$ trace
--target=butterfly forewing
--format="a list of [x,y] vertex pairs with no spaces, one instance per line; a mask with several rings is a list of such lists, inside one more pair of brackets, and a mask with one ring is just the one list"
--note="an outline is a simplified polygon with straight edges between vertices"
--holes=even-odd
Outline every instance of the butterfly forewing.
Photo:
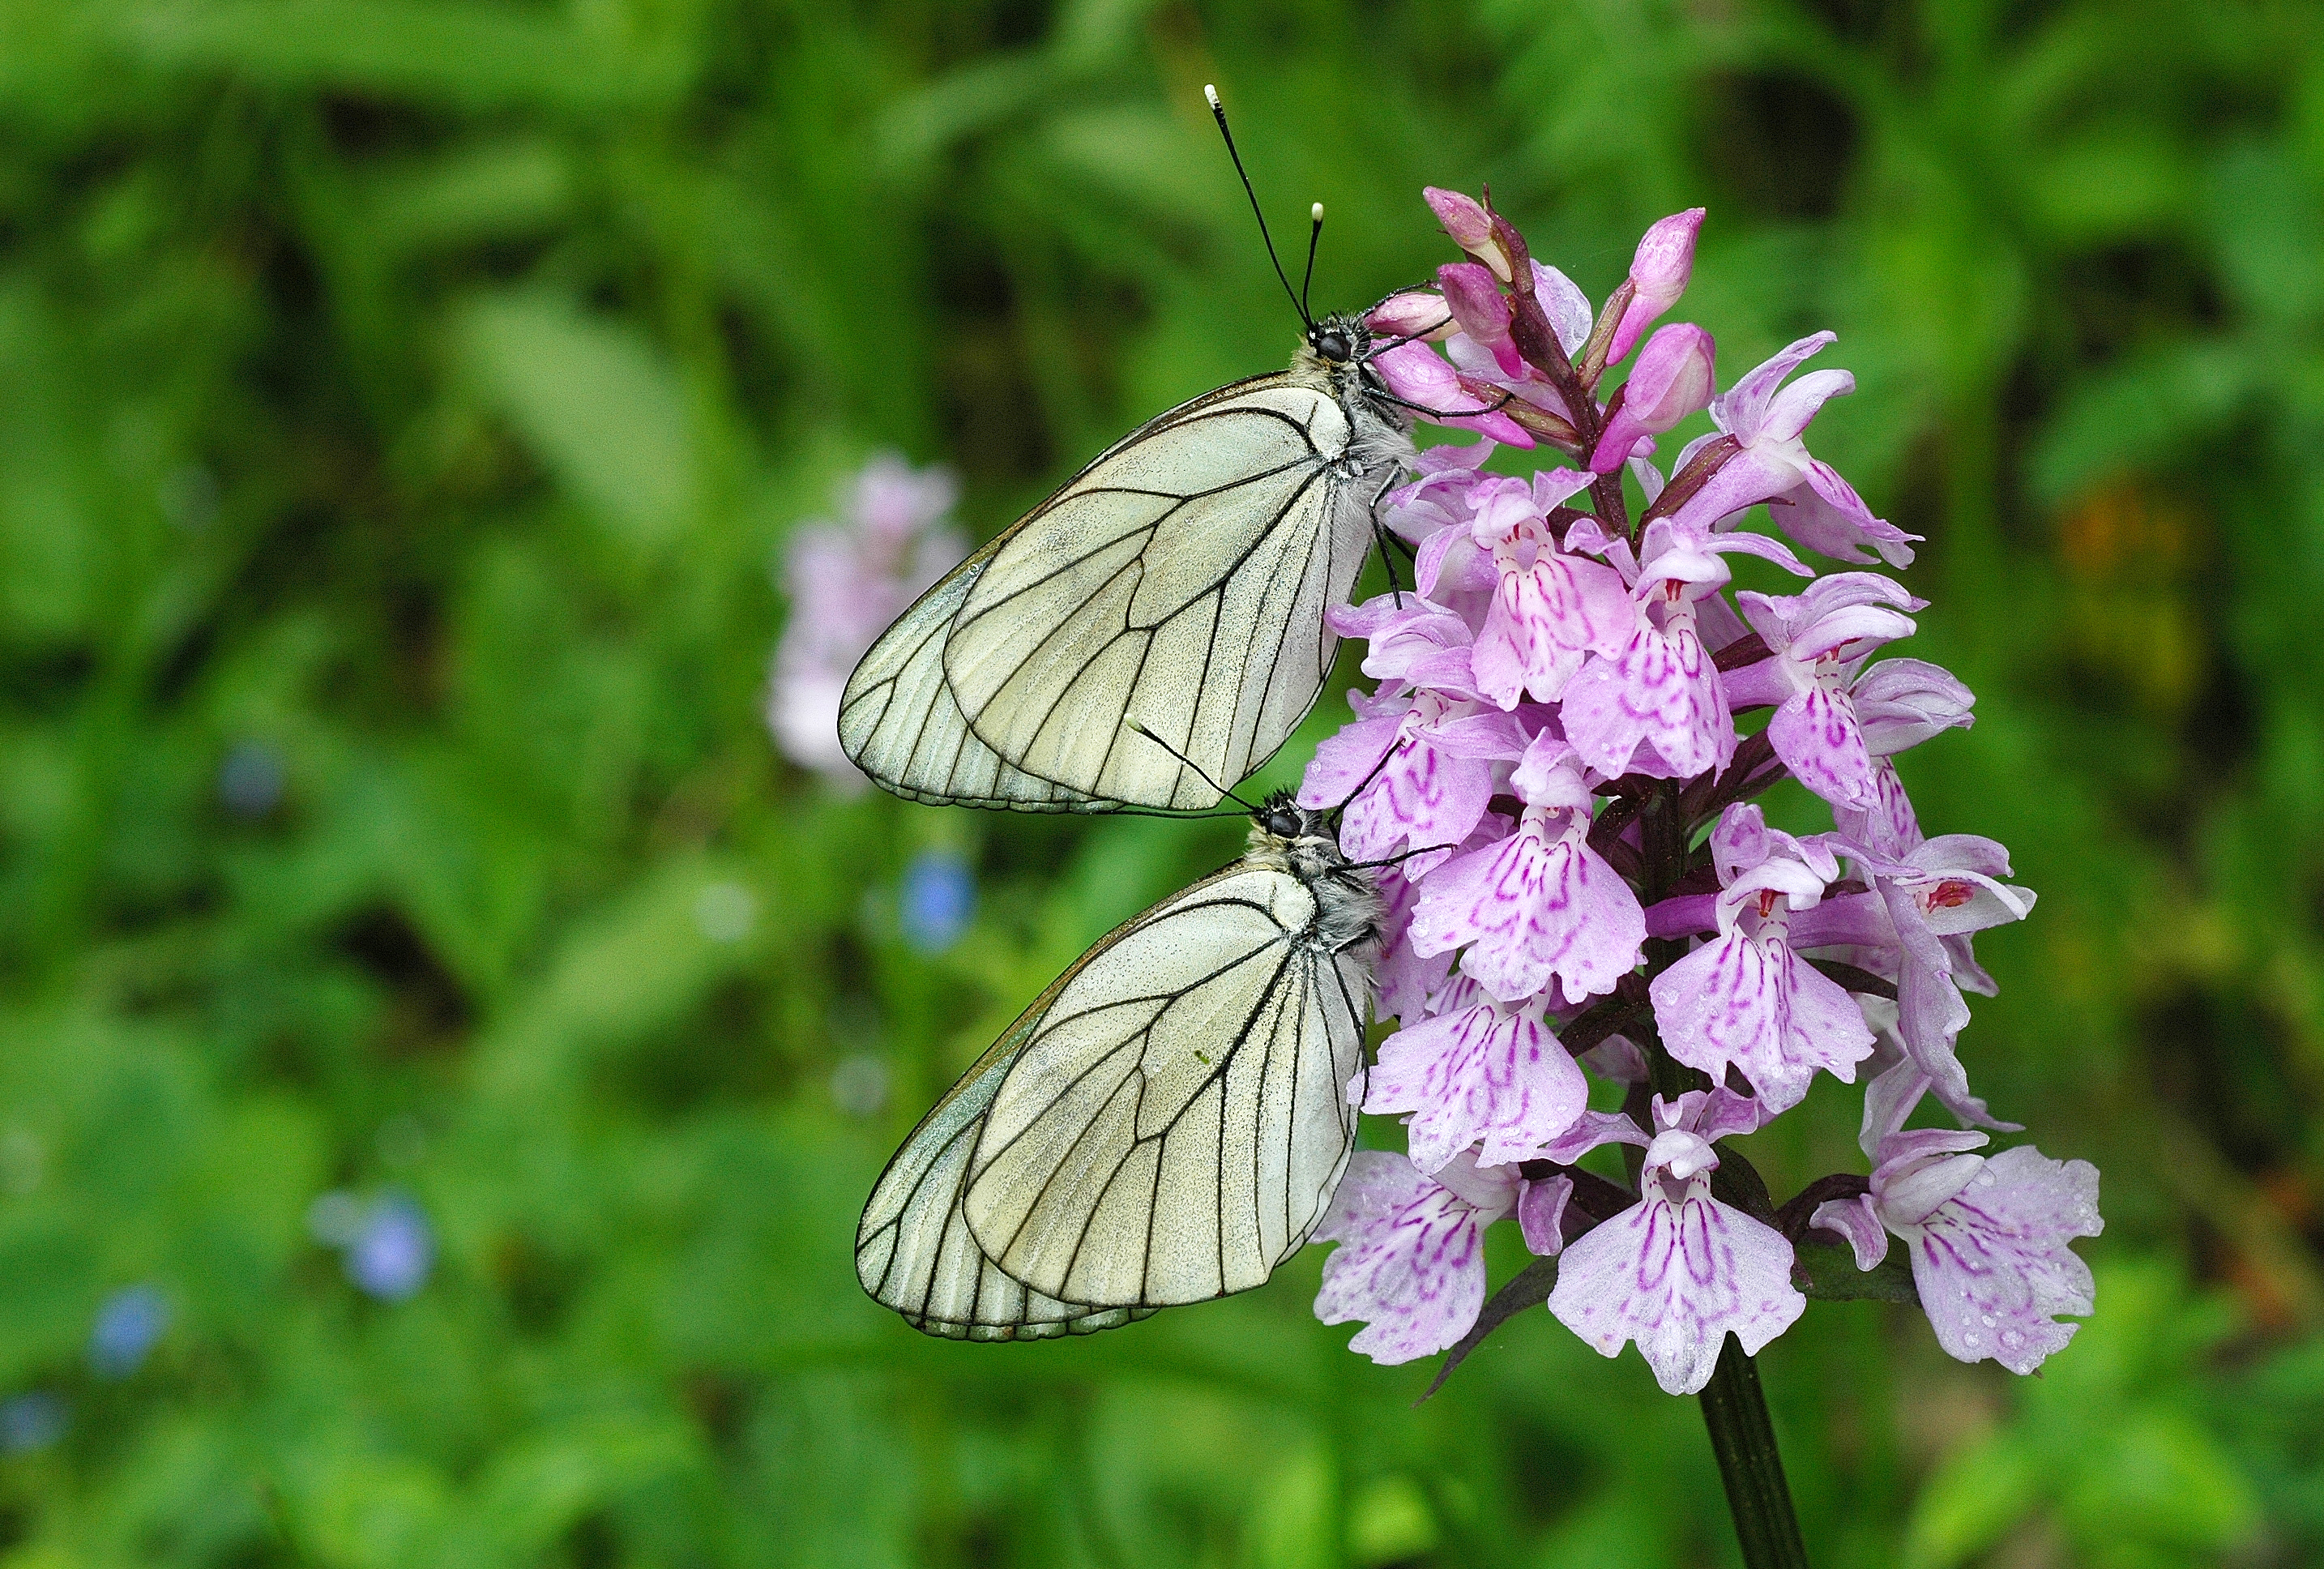
[[961,1209],[983,1253],[1034,1291],[1094,1305],[1154,1306],[1204,1299],[1259,1284],[1316,1224],[1351,1149],[1355,1121],[1346,1087],[1360,1071],[1367,962],[1312,945],[1315,895],[1289,872],[1245,865],[1204,881],[1149,914],[1081,969],[1032,1028],[989,1106]]

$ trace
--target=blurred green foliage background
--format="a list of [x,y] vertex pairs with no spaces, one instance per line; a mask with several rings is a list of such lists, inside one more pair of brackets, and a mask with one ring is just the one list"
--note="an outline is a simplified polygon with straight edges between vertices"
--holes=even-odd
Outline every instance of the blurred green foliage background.
[[[1831,325],[1862,387],[1817,423],[1817,449],[1928,546],[1907,581],[1933,602],[1915,646],[1979,690],[1978,724],[1905,760],[1926,824],[2004,838],[2042,906],[1981,950],[2004,988],[1963,1038],[1978,1086],[2048,1151],[2104,1168],[2098,1316],[2038,1381],[1946,1361],[1911,1309],[1821,1303],[1762,1359],[1816,1561],[1828,1566],[2295,1564],[2324,1559],[2324,23],[2311,5],[2261,0],[1432,0],[1416,5],[1005,0],[0,0],[0,1564],[1694,1565],[1735,1561],[1697,1409],[1531,1314],[1416,1409],[1427,1368],[1375,1369],[1311,1318],[1313,1252],[1260,1292],[1073,1343],[975,1348],[924,1341],[861,1297],[848,1260],[855,1211],[888,1150],[954,1072],[1090,937],[1233,852],[1231,823],[1018,821],[838,793],[777,760],[761,717],[781,541],[877,447],[960,469],[968,525],[989,534],[1137,419],[1286,355],[1295,336],[1198,96],[1220,82],[1279,223],[1330,207],[1318,300],[1358,305],[1450,257],[1417,189],[1488,182],[1543,255],[1602,297],[1655,217],[1710,206],[1687,316],[1718,333],[1728,378],[1798,333]],[[360,1291],[312,1226],[325,1192],[416,1205],[437,1250],[426,1283],[399,1300]],[[939,956],[899,938],[897,876],[930,846],[972,858],[980,914]],[[1781,1195],[1825,1169],[1854,1168],[1855,1095],[1831,1085],[1754,1149]],[[123,1355],[121,1289],[158,1291],[159,1341]]]

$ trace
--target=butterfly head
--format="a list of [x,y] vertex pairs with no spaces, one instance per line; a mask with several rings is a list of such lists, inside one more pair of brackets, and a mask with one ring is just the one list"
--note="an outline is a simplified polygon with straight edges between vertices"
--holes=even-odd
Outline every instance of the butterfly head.
[[1370,346],[1370,332],[1357,316],[1342,313],[1327,316],[1311,325],[1306,335],[1306,348],[1328,369],[1340,369],[1362,362]]
[[1268,796],[1252,816],[1248,858],[1312,877],[1342,863],[1333,811],[1313,809],[1301,806],[1289,790],[1279,790]]

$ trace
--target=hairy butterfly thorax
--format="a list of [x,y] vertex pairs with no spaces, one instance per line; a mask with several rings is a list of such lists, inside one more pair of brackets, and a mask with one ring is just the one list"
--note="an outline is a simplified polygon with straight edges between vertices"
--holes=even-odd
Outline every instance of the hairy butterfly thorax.
[[1305,938],[1324,952],[1336,953],[1377,944],[1385,911],[1382,899],[1367,868],[1351,865],[1339,846],[1335,813],[1300,807],[1287,790],[1270,796],[1252,818],[1244,863],[1286,872],[1307,890],[1315,901],[1315,917]]

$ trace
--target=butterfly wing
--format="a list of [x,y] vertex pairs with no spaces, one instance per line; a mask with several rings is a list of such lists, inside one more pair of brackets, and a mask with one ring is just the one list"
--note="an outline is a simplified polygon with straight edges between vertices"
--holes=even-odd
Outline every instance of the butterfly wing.
[[[1028,1289],[997,1269],[979,1250],[960,1210],[965,1174],[995,1093],[1030,1032],[1030,1011],[982,1057],[923,1121],[892,1159],[868,1201],[855,1244],[859,1278],[869,1294],[922,1331],[949,1338],[990,1341],[1045,1338],[1115,1326],[1144,1313],[1064,1302]],[[1034,1007],[1045,1008],[1056,987]]]
[[896,794],[934,804],[953,803],[1039,811],[1102,810],[1112,803],[1096,802],[1010,765],[973,733],[946,680],[942,663],[945,638],[957,613],[1006,535],[964,561],[918,601],[883,634],[855,669],[843,697],[838,725],[844,752],[867,773]]
[[1033,1293],[1101,1308],[1148,1309],[1226,1295],[1261,1283],[1319,1223],[1351,1150],[1357,1118],[1348,1086],[1360,1073],[1369,964],[1353,950],[1328,954],[1305,938],[1314,927],[1316,893],[1287,872],[1242,864],[1204,881],[1138,918],[1085,960],[1029,1021],[986,1107],[958,1209],[982,1254]]
[[1356,436],[1347,413],[1328,392],[1288,373],[1241,382],[1169,414],[1109,452],[1004,538],[963,600],[944,644],[943,667],[960,709],[976,735],[1010,763],[1078,795],[1156,808],[1206,808],[1219,792],[1171,752],[1173,748],[1222,784],[1241,779],[1280,747],[1318,697],[1337,643],[1323,614],[1351,594],[1370,539],[1370,492],[1342,464]]

